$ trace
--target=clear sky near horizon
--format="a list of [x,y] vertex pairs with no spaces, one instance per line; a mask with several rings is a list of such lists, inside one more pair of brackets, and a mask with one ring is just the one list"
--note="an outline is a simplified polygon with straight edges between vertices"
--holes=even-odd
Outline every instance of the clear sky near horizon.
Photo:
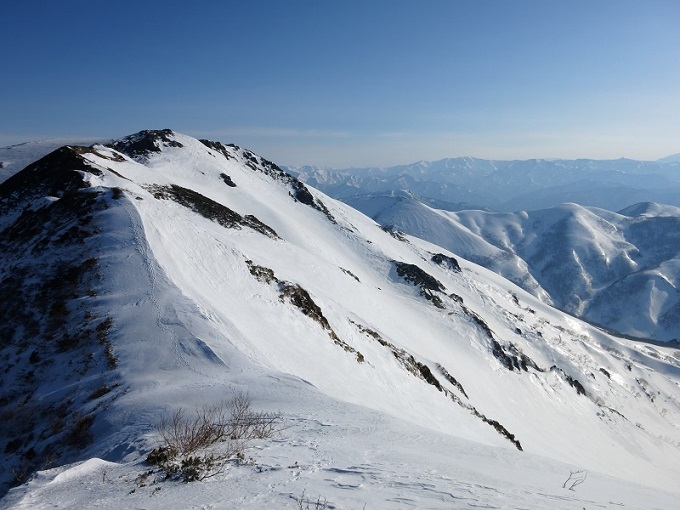
[[680,151],[680,0],[346,0],[339,2],[316,0],[180,1],[4,0],[0,16],[0,146],[49,137],[119,137],[144,129],[170,128],[184,133],[244,146],[280,164],[315,164],[337,167],[398,164],[460,156],[500,159],[558,158],[655,159]]

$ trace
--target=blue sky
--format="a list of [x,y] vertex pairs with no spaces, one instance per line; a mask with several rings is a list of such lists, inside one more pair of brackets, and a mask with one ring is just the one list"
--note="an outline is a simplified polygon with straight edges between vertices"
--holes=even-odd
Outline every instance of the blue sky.
[[494,0],[342,0],[154,1],[4,0],[0,36],[0,146],[48,137],[120,137],[142,129],[169,128],[191,135],[239,144],[281,164],[316,164],[339,167],[395,164],[467,155],[495,159],[527,159],[536,157],[656,159],[680,151],[680,1],[674,0]]

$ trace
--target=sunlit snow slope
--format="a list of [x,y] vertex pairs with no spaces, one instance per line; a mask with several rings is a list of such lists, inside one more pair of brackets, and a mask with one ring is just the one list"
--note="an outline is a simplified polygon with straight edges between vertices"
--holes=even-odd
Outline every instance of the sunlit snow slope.
[[660,341],[680,340],[680,293],[677,288],[680,271],[680,209],[672,206],[647,203],[640,203],[616,213],[597,208],[566,204],[544,210],[510,213],[495,213],[475,210],[454,212],[432,209],[416,199],[403,195],[363,202],[349,201],[378,221],[447,248],[472,261],[489,268],[563,310],[623,334]]
[[[279,441],[300,447],[296,478],[280,481],[283,460],[270,448],[262,453],[272,471],[268,491],[246,474],[242,508],[295,507],[290,497],[306,487],[292,482],[307,479],[317,493],[328,492],[337,499],[336,507],[401,508],[397,463],[422,475],[425,485],[441,489],[435,500],[414,507],[451,508],[450,501],[468,490],[478,504],[490,499],[485,491],[496,484],[503,500],[518,504],[525,495],[508,488],[516,482],[513,464],[533,473],[560,472],[560,463],[591,472],[609,498],[639,499],[646,489],[611,481],[607,475],[674,492],[680,467],[680,360],[676,350],[618,339],[555,310],[503,278],[440,247],[380,227],[364,215],[311,189],[250,151],[165,131],[146,131],[104,146],[62,148],[0,184],[0,276],[5,304],[1,346],[5,367],[0,404],[3,416],[16,418],[2,424],[4,484],[26,480],[34,470],[93,457],[116,463],[108,468],[98,460],[79,468],[42,475],[6,496],[7,506],[34,508],[72,492],[81,494],[91,472],[121,473],[120,464],[139,462],[155,444],[155,428],[163,412],[180,405],[198,405],[239,389],[250,390],[259,406],[282,410],[291,428]],[[476,473],[488,472],[485,485],[453,488],[435,472],[450,463],[452,473],[471,461]],[[338,488],[344,475],[349,488],[366,490],[344,500]],[[111,509],[115,496],[102,487],[94,490]],[[570,491],[561,508],[583,508]],[[546,480],[538,474],[530,494],[546,489]],[[541,508],[547,505],[529,497],[524,508]],[[429,498],[412,485],[413,497]],[[319,439],[310,444],[301,431]],[[238,484],[232,472],[224,483]],[[327,453],[315,458],[310,447]],[[266,491],[266,502],[254,496]]]

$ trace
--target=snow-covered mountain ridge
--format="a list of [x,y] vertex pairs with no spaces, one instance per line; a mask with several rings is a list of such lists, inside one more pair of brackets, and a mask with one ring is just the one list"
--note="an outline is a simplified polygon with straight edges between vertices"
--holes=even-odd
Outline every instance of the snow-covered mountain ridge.
[[[328,496],[336,508],[403,508],[440,508],[495,503],[535,508],[580,508],[593,501],[605,508],[629,503],[659,507],[671,500],[680,466],[680,365],[676,350],[619,339],[557,311],[497,275],[435,245],[378,226],[371,219],[305,185],[270,162],[246,150],[164,130],[143,132],[105,146],[61,148],[0,184],[0,279],[3,291],[2,351],[5,367],[1,389],[4,484],[30,476],[34,470],[89,459],[85,464],[53,468],[12,491],[3,499],[4,507],[43,508],[52,502],[96,500],[99,507],[115,508],[125,496],[132,505],[165,506],[189,496],[184,508],[216,503],[245,508],[298,508],[292,497],[306,492]],[[155,429],[164,411],[212,402],[238,389],[248,389],[258,407],[282,410],[287,421],[279,439],[254,451],[255,465],[237,465],[199,491],[180,484],[130,492],[130,480],[147,469],[141,461],[158,440]],[[582,494],[560,488],[571,466],[590,471]],[[653,491],[607,477],[613,476],[663,490]]]
[[677,207],[646,203],[637,204],[616,213],[597,208],[566,204],[543,210],[511,213],[495,213],[475,210],[452,212],[430,208],[412,196],[402,193],[387,198],[348,202],[381,223],[433,242],[504,276],[545,301],[567,312],[626,335],[658,341],[680,340],[680,293],[677,288],[680,271],[680,211]]
[[96,139],[97,138],[88,139],[55,139],[36,140],[4,147],[0,147],[0,182],[2,182],[27,166],[55,150],[66,145],[89,145],[95,143],[102,143],[106,140]]

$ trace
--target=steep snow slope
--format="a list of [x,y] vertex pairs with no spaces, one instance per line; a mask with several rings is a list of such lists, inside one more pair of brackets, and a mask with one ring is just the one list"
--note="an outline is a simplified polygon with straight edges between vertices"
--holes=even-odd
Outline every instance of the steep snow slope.
[[[637,204],[617,213],[567,203],[547,210],[511,213],[493,213],[481,211],[460,211],[456,213],[432,209],[414,199],[402,197],[389,203],[374,201],[374,208],[368,211],[376,221],[430,241],[459,254],[504,276],[545,301],[573,314],[627,335],[663,341],[680,339],[680,293],[677,289],[680,249],[680,208],[648,203]],[[357,205],[356,201],[349,201],[350,205]]]
[[[5,314],[1,354],[7,362],[1,402],[6,417],[44,410],[30,427],[4,426],[4,476],[79,459],[100,458],[72,468],[49,471],[7,495],[5,506],[41,508],[55,501],[76,507],[94,493],[102,507],[113,508],[144,466],[139,463],[158,440],[154,430],[165,410],[213,402],[239,389],[248,389],[259,407],[283,410],[287,427],[276,442],[262,443],[252,466],[236,466],[201,490],[162,485],[156,508],[185,497],[185,508],[218,502],[248,508],[297,506],[293,498],[309,485],[311,495],[329,494],[338,508],[407,506],[445,508],[467,496],[469,504],[507,503],[532,508],[580,508],[591,502],[610,506],[635,500],[651,507],[664,505],[672,496],[609,479],[610,475],[673,492],[680,467],[680,363],[675,350],[617,339],[553,309],[493,273],[432,244],[378,227],[372,220],[289,177],[275,165],[241,148],[193,139],[167,130],[140,133],[107,146],[61,149],[0,185],[3,299],[29,315]],[[570,469],[588,469],[593,486],[582,499],[560,488]],[[19,376],[31,381],[29,386],[9,384]],[[61,427],[50,419],[59,410]]]
[[[421,238],[456,253],[473,262],[492,270],[538,297],[548,304],[552,303],[550,295],[543,289],[533,276],[524,259],[511,252],[495,245],[484,237],[470,231],[467,226],[454,220],[444,211],[432,208],[421,202],[420,197],[416,197],[406,192],[392,194],[388,197],[360,197],[345,200],[347,204],[363,212],[379,223]],[[504,217],[515,218],[510,214],[492,216],[499,217],[499,224]],[[513,226],[509,224],[505,235],[511,235]]]

